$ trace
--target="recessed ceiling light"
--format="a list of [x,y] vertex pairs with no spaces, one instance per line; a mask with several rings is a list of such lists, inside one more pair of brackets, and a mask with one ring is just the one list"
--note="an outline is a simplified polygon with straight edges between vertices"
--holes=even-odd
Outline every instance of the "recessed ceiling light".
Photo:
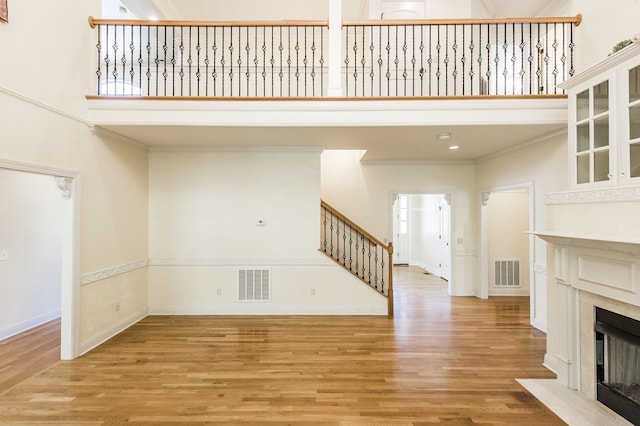
[[150,15],[152,16],[149,16],[148,20],[153,21],[158,21],[158,17],[154,15]]
[[450,145],[449,148],[449,150],[456,150],[460,148],[458,145]]
[[444,141],[449,140],[451,136],[450,133],[442,133],[438,135],[439,140]]
[[120,6],[119,9],[119,13],[123,15],[126,15],[128,12],[127,8],[124,6]]

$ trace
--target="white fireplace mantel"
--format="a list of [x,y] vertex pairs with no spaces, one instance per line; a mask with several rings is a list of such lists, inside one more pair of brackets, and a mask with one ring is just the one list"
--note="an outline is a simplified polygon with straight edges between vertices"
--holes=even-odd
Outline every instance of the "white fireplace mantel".
[[[557,373],[557,381],[569,389],[577,390],[587,400],[591,401],[598,410],[605,409],[595,398],[594,320],[594,307],[598,306],[640,320],[640,239],[631,237],[550,231],[530,233],[549,243],[547,263],[552,271],[548,276],[549,325],[545,365]],[[605,408],[606,415],[619,420],[617,415]]]
[[555,247],[556,280],[561,283],[577,289],[640,307],[640,285],[638,278],[640,267],[640,240],[629,238],[598,235],[580,234],[547,231],[532,233]]

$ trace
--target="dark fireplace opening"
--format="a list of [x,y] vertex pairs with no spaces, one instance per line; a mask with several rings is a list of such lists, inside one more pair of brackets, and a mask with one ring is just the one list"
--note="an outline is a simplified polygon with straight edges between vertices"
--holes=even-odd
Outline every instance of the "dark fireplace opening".
[[595,329],[596,345],[595,350],[597,386],[597,400],[627,419],[635,425],[640,425],[640,321],[596,307],[596,320]]

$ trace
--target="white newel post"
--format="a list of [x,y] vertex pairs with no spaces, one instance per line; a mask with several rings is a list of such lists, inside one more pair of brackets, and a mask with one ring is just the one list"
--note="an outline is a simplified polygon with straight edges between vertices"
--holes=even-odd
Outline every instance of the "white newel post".
[[342,45],[341,41],[342,23],[342,0],[329,0],[329,46],[328,69],[328,89],[327,96],[332,97],[337,97],[342,96],[341,77],[341,53]]

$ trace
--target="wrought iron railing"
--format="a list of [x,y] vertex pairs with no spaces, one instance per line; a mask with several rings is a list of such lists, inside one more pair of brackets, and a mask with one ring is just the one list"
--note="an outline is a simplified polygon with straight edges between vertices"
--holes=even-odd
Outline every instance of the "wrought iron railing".
[[388,298],[388,315],[393,317],[393,292],[392,263],[393,247],[391,243],[384,244],[322,200],[321,205],[321,251],[372,288]]
[[200,97],[311,97],[324,95],[327,21],[267,22],[210,22],[102,20],[90,18],[90,25],[97,29],[96,64],[97,94],[107,96]]
[[380,96],[385,97],[507,95],[554,95],[564,93],[555,85],[574,74],[574,49],[573,26],[580,24],[581,16],[570,18],[456,20],[398,21],[373,21],[347,22],[343,24],[344,89],[347,96],[354,97]]
[[[95,60],[95,95],[129,97],[291,98],[327,97],[327,81],[342,81],[341,96],[354,98],[445,97],[496,95],[500,96],[565,95],[556,85],[574,74],[574,44],[573,29],[582,20],[579,16],[568,18],[495,19],[475,20],[363,21],[344,23],[340,39],[331,40],[327,21],[245,22],[103,20],[90,18],[90,25],[96,29]],[[338,66],[327,63],[330,49],[342,49],[342,63]]]

